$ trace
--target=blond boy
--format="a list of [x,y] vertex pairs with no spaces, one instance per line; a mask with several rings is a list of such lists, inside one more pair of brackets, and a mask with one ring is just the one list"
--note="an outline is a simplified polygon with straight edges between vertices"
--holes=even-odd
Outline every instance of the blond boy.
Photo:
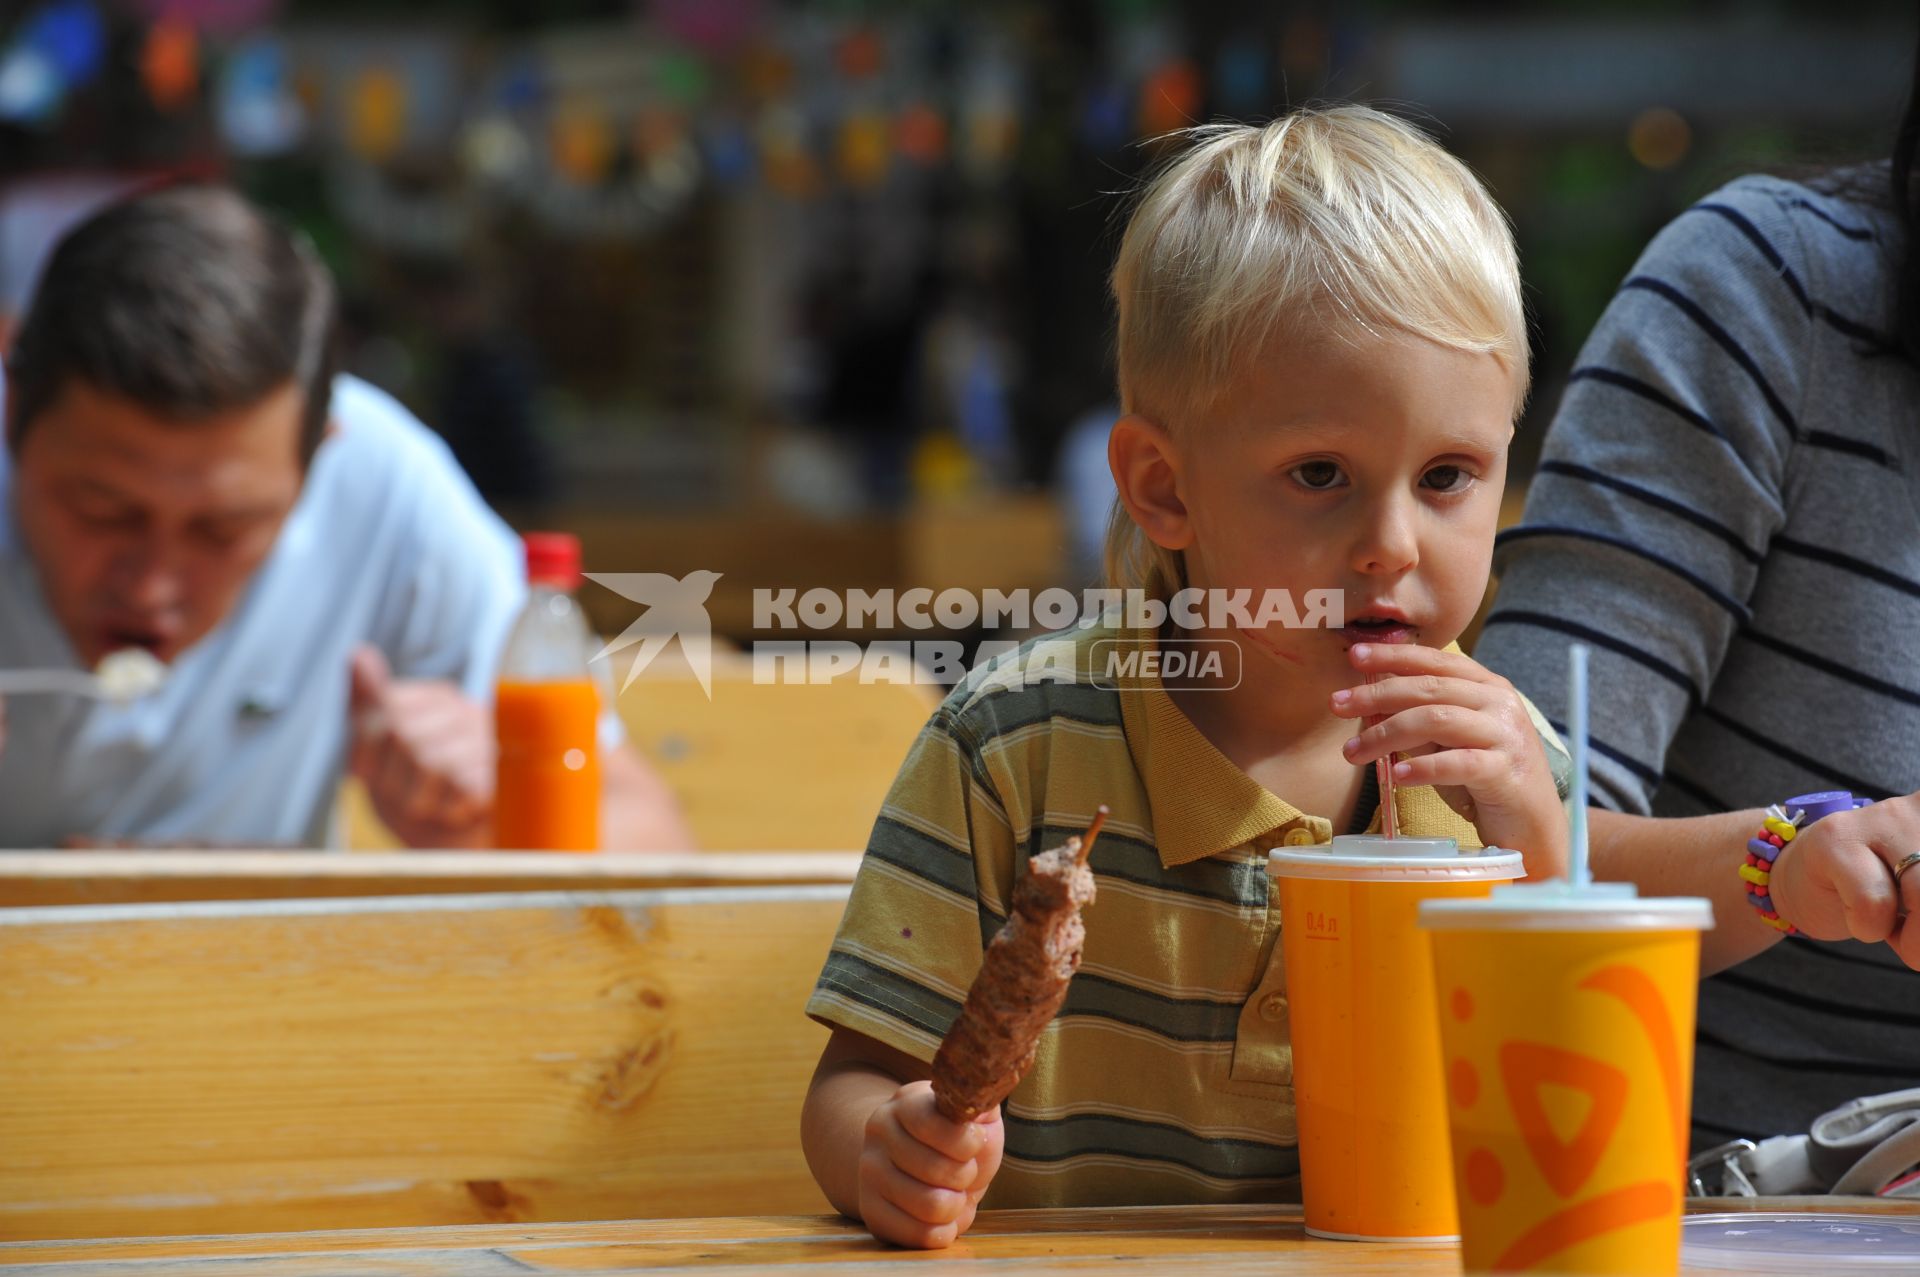
[[[1563,872],[1566,838],[1553,734],[1515,691],[1453,647],[1484,596],[1511,431],[1526,392],[1528,360],[1515,251],[1503,216],[1469,172],[1411,126],[1363,107],[1296,113],[1265,127],[1210,126],[1148,187],[1128,226],[1114,272],[1122,416],[1108,449],[1119,496],[1108,544],[1108,583],[1167,601],[1336,591],[1346,614],[1339,628],[1290,628],[1191,605],[1153,631],[1091,627],[1072,634],[1073,676],[1035,679],[1017,655],[974,673],[944,703],[913,748],[883,809],[809,1014],[834,1030],[807,1097],[802,1138],[817,1179],[835,1206],[897,1244],[941,1247],[966,1231],[984,1197],[995,1207],[1285,1200],[1299,1192],[1280,920],[1263,868],[1268,850],[1379,826],[1370,763],[1394,752],[1404,831],[1521,849],[1534,878]],[[1114,811],[1092,859],[1101,895],[1087,914],[1086,960],[1026,1079],[1000,1111],[957,1125],[937,1115],[925,1077],[1028,857],[1083,827],[1101,801]],[[1175,684],[1144,674],[1113,680],[1112,653],[1164,649],[1174,642],[1237,646],[1233,677]]]

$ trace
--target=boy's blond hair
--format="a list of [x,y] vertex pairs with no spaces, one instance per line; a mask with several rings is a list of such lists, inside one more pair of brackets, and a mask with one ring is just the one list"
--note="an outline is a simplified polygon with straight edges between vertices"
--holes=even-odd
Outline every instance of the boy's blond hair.
[[[1278,336],[1360,332],[1413,334],[1465,352],[1491,353],[1516,374],[1515,416],[1525,400],[1529,360],[1517,255],[1505,216],[1467,167],[1412,125],[1366,106],[1297,111],[1263,127],[1221,123],[1188,130],[1192,144],[1147,185],[1127,225],[1110,283],[1118,309],[1118,380],[1122,412],[1144,416],[1172,432],[1214,406],[1244,358]],[[1167,598],[1186,583],[1180,554],[1153,544],[1116,501],[1106,543],[1107,584]]]

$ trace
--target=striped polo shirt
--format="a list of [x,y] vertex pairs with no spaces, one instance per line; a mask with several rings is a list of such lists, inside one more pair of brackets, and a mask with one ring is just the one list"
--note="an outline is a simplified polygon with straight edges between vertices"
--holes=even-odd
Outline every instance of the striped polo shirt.
[[[1767,805],[1804,792],[1841,787],[1878,799],[1920,790],[1920,372],[1891,340],[1900,231],[1890,213],[1773,177],[1747,177],[1726,186],[1674,220],[1645,250],[1581,353],[1550,432],[1521,526],[1503,535],[1496,561],[1502,584],[1475,654],[1557,715],[1563,710],[1565,646],[1575,638],[1594,644],[1591,719],[1595,803],[1631,813],[1679,818]],[[1853,1097],[1920,1085],[1920,979],[1885,945],[1791,939],[1701,985],[1693,1110],[1695,1145],[1808,1130],[1811,1119]],[[1886,184],[1884,165],[1863,179]]]
[[[1090,857],[1099,897],[1087,910],[1084,961],[1028,1075],[1003,1107],[1007,1155],[984,1204],[994,1208],[1298,1200],[1298,1166],[1278,900],[1264,869],[1271,848],[1330,841],[1330,819],[1294,808],[1238,769],[1199,732],[1152,677],[1095,686],[1092,657],[1102,638],[1139,647],[1149,637],[1093,628],[1039,639],[973,673],[944,701],[915,743],[881,811],[808,1013],[928,1061],[958,1012],[1029,857],[1083,831],[1102,802],[1112,813]],[[1406,831],[1481,846],[1479,835],[1430,788],[1399,790],[1397,808]],[[1045,644],[1054,644],[1047,682],[1026,677]]]

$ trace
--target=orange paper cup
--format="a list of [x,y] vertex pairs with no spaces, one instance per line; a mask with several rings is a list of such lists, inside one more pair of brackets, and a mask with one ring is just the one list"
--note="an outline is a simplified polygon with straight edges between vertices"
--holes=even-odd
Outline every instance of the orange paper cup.
[[1684,1170],[1688,1149],[1691,1070],[1700,931],[1713,924],[1710,902],[1691,898],[1639,899],[1625,883],[1576,888],[1556,884],[1496,889],[1488,899],[1424,904],[1420,923],[1431,932],[1465,1266],[1468,1271],[1651,1275],[1677,1273]]
[[1454,840],[1341,836],[1329,846],[1288,848],[1270,853],[1269,873],[1279,881],[1283,953],[1290,1009],[1293,1074],[1307,1231],[1316,1236],[1346,1240],[1447,1240],[1459,1234],[1450,1168],[1438,1032],[1432,1001],[1429,944],[1417,924],[1417,910],[1426,900],[1483,897],[1494,884],[1523,876],[1521,855],[1496,849],[1462,853]]

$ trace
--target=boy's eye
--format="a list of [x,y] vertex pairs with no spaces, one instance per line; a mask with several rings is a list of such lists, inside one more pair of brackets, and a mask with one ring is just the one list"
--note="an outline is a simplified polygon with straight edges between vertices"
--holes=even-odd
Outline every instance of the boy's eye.
[[1325,490],[1338,486],[1342,476],[1339,466],[1331,461],[1317,460],[1306,462],[1292,468],[1288,473],[1304,487],[1313,490]]
[[1436,491],[1446,492],[1459,491],[1472,477],[1459,466],[1437,466],[1426,472],[1422,478],[1422,485]]

